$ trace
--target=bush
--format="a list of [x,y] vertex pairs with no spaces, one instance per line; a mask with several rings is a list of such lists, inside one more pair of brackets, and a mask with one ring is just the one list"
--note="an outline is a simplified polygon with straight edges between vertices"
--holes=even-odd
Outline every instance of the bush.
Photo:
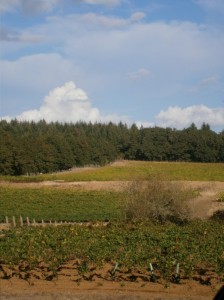
[[224,221],[224,210],[219,210],[215,212],[214,213],[211,218],[211,219],[219,221]]
[[175,183],[157,178],[151,178],[147,181],[136,181],[131,184],[126,194],[125,205],[124,211],[126,220],[144,221],[153,220],[162,223],[169,221],[180,224],[185,222],[189,220],[190,216],[190,210],[186,202],[186,201],[193,197],[193,191],[189,190],[183,189],[179,183]]

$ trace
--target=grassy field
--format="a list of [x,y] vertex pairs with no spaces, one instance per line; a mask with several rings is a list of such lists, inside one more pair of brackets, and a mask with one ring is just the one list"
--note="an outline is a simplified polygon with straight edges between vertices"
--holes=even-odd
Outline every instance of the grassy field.
[[84,221],[86,220],[91,221],[98,220],[103,221],[108,219],[111,220],[115,220],[119,218],[120,214],[120,209],[122,194],[117,192],[105,191],[91,191],[79,190],[65,189],[41,188],[37,189],[15,188],[9,187],[11,188],[0,187],[0,222],[4,221],[7,215],[10,219],[13,215],[18,219],[20,215],[24,218],[28,217],[32,220],[34,217],[36,221],[40,221],[43,219],[46,221]]
[[102,167],[86,169],[76,170],[73,172],[66,172],[51,174],[45,174],[34,176],[21,176],[17,177],[9,176],[0,176],[0,180],[5,180],[21,182],[25,181],[27,182],[38,181],[53,180],[76,181],[89,181],[93,180],[100,181],[123,180],[146,179],[152,175],[161,175],[169,180],[181,180],[204,181],[224,181],[224,163],[195,163],[173,162],[152,162],[130,161],[122,161],[121,163],[109,165]]

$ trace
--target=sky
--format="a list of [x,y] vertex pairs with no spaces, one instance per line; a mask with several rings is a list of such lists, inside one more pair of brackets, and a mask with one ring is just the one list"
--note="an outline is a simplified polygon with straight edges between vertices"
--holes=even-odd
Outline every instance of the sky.
[[0,0],[0,119],[10,120],[15,118],[19,120],[36,121],[44,119],[48,122],[54,121],[65,122],[122,122],[130,125],[134,123],[138,126],[149,127],[157,126],[180,129],[188,128],[193,122],[199,129],[203,122],[208,123],[213,131],[221,132],[224,128],[224,0]]

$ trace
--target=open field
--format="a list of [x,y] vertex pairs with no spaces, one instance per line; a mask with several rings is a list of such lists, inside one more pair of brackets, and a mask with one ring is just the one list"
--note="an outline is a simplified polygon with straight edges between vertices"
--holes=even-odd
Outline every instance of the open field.
[[59,180],[62,180],[70,182],[75,181],[116,181],[120,180],[122,181],[140,179],[148,179],[149,176],[154,175],[160,175],[169,180],[207,181],[224,181],[224,163],[195,163],[173,162],[152,162],[130,161],[119,161],[103,167],[81,168],[75,168],[69,171],[51,174],[45,174],[33,176],[21,176],[17,177],[13,176],[0,176],[0,180],[4,180],[18,182],[31,182]]

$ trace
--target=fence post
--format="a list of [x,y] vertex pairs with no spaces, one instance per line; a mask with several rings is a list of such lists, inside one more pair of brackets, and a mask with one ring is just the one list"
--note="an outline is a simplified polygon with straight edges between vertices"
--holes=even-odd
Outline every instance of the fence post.
[[30,221],[28,216],[26,219],[27,226],[30,226]]
[[7,216],[5,218],[6,226],[9,227],[9,220]]
[[43,218],[42,221],[42,226],[45,227],[45,224]]
[[13,227],[16,227],[16,223],[15,216],[13,216],[12,219]]
[[34,218],[33,221],[33,226],[36,226],[36,222]]
[[19,220],[20,224],[21,228],[23,225],[23,219],[21,215]]

